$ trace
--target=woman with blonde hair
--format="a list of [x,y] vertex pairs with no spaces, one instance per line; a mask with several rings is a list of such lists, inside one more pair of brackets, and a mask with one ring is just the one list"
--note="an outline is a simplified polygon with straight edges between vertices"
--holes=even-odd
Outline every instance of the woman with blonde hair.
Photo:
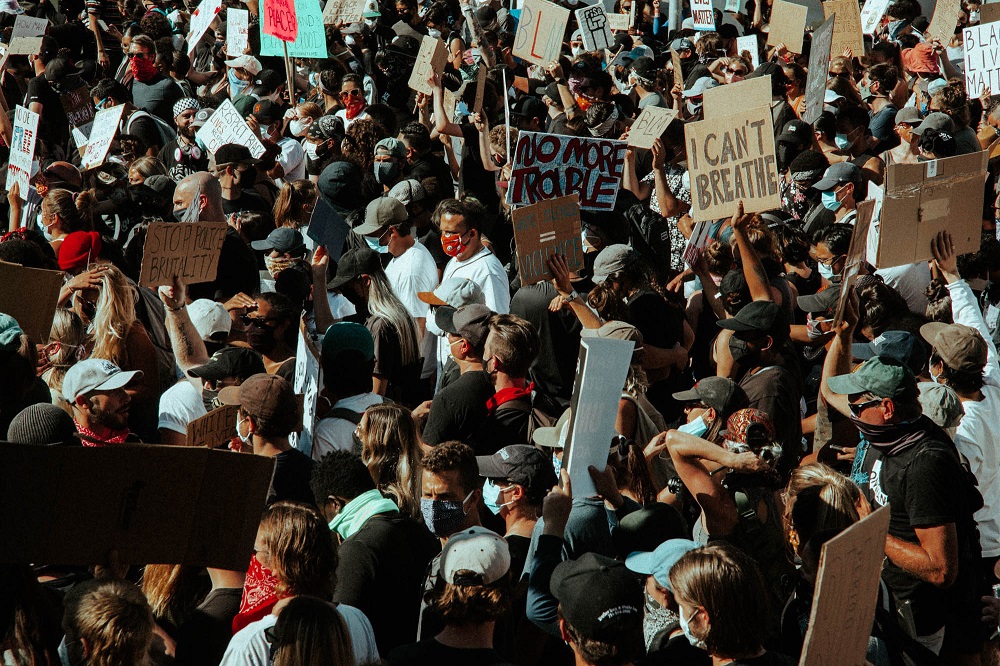
[[167,175],[166,169],[162,162],[155,157],[149,156],[144,156],[135,160],[129,165],[128,174],[129,185],[138,185],[144,183],[146,179],[153,175]]
[[792,473],[784,495],[785,506],[783,516],[784,528],[789,545],[797,556],[801,556],[801,550],[815,534],[827,530],[841,531],[852,525],[871,510],[857,485],[845,476],[824,464],[816,463],[796,468]]
[[275,625],[267,636],[273,655],[273,666],[310,666],[314,664],[354,664],[354,655],[350,637],[344,620],[334,608],[320,599],[302,596],[291,599],[281,611]]
[[315,183],[306,179],[284,182],[275,201],[273,211],[276,228],[287,227],[302,229],[308,225],[318,197],[318,189]]
[[410,411],[396,404],[380,404],[368,408],[359,423],[358,434],[361,444],[361,457],[368,469],[379,491],[393,498],[401,511],[417,520],[423,520],[420,508],[420,484],[419,463],[421,458],[415,426]]
[[40,216],[39,227],[44,237],[58,256],[62,241],[71,233],[78,231],[93,231],[92,207],[95,199],[89,192],[75,193],[66,189],[58,188],[47,190],[40,207]]
[[86,348],[84,344],[86,339],[86,328],[80,317],[73,311],[57,307],[50,332],[48,343],[41,349],[40,360],[41,377],[49,387],[53,403],[68,410],[68,406],[62,397],[62,382],[68,369],[78,361],[85,358]]

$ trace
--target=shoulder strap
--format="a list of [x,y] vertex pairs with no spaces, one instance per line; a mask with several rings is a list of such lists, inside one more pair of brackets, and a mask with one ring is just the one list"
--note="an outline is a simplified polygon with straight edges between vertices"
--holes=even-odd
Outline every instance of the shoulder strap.
[[339,408],[335,408],[328,412],[325,418],[337,418],[349,421],[357,425],[359,424],[363,416],[363,412],[358,412],[345,408],[341,407]]
[[494,411],[515,411],[524,413],[528,413],[532,411],[532,406],[519,399],[515,399],[499,404]]

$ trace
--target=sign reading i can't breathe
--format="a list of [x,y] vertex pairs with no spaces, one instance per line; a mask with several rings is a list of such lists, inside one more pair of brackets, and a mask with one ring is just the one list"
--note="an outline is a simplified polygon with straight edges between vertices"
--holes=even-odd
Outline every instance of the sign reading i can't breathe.
[[528,205],[573,194],[578,194],[581,209],[613,211],[622,176],[626,147],[626,141],[547,134],[532,132],[521,132],[517,143],[508,192],[508,204],[515,206]]

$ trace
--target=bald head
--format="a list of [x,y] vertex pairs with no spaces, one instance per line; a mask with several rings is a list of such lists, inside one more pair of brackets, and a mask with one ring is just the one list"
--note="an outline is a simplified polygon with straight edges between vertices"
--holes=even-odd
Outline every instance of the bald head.
[[211,173],[202,171],[192,174],[182,179],[175,188],[173,200],[173,208],[175,212],[190,208],[197,198],[198,217],[189,219],[200,221],[223,221],[224,215],[222,208],[222,192],[219,180]]

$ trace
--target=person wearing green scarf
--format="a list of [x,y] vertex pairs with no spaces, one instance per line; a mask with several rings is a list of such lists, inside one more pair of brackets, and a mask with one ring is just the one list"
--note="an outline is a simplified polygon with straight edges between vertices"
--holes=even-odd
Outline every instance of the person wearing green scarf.
[[372,516],[385,513],[398,513],[399,509],[391,499],[384,498],[378,489],[373,489],[363,493],[347,503],[333,519],[329,524],[330,529],[338,534],[344,541],[357,533]]

